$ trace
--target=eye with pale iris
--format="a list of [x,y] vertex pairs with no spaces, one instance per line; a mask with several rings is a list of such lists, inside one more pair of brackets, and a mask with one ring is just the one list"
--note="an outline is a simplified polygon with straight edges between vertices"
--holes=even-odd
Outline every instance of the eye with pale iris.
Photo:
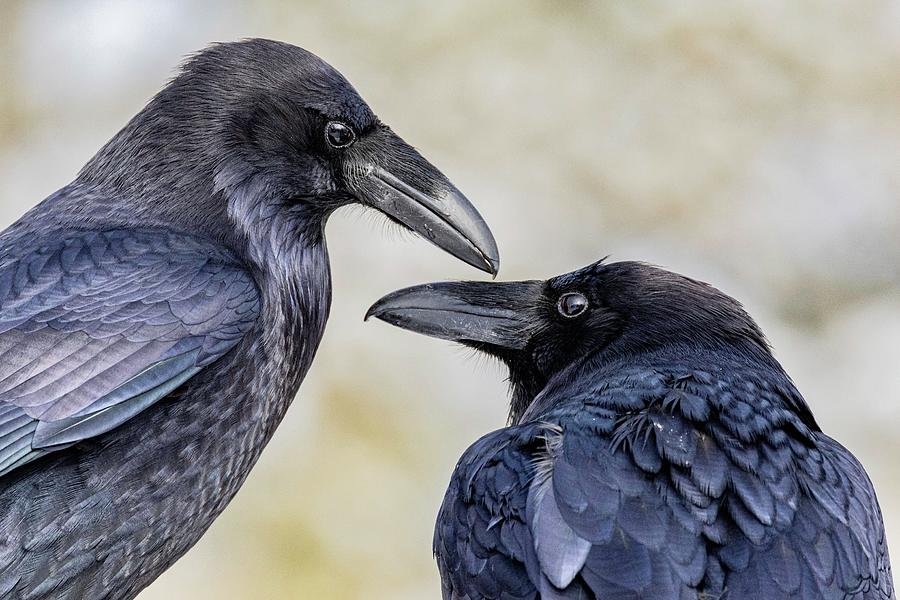
[[558,311],[563,317],[572,318],[579,316],[587,310],[589,304],[587,299],[583,294],[576,292],[571,292],[562,295],[559,299],[557,305]]
[[325,132],[326,140],[331,147],[338,148],[346,148],[354,143],[356,136],[352,128],[342,122],[336,121],[331,121],[326,125]]

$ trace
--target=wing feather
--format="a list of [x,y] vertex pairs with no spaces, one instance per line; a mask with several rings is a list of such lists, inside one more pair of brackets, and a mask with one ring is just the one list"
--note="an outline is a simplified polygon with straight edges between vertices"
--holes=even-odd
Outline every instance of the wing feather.
[[232,349],[254,325],[259,309],[259,295],[252,279],[228,252],[212,243],[168,232],[146,231],[103,231],[54,236],[54,241],[16,258],[7,257],[0,268],[0,476],[40,456],[112,430],[178,388],[206,366]]

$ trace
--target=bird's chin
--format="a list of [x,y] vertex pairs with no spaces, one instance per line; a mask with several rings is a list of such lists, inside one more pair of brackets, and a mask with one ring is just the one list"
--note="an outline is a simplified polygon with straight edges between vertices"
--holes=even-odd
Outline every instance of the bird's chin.
[[307,212],[315,211],[325,215],[328,215],[338,209],[349,205],[362,203],[360,199],[349,193],[341,191],[329,191],[326,192],[308,195],[306,194],[297,194],[290,199],[289,203],[291,206]]

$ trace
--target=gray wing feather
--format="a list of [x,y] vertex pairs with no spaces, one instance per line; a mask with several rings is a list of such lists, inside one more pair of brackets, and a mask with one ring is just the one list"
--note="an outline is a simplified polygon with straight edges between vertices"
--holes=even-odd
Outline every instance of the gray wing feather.
[[[162,361],[153,366],[153,370],[172,373],[171,377],[160,384],[145,391],[123,396],[120,400],[99,409],[80,411],[77,415],[55,421],[39,421],[31,443],[33,449],[43,449],[48,447],[74,443],[106,432],[120,425],[174,390],[201,370],[195,366],[196,352],[178,358]],[[129,383],[123,387],[136,387]]]
[[566,522],[560,512],[554,493],[553,486],[550,479],[540,482],[536,479],[530,490],[528,500],[528,518],[531,528],[538,560],[545,575],[556,588],[563,589],[569,586],[584,566],[585,562],[592,547],[591,542],[579,536]]
[[259,296],[252,279],[229,253],[208,242],[166,232],[140,231],[74,232],[14,258],[7,257],[0,267],[0,476],[43,455],[112,430],[164,397],[234,347],[251,328],[259,312]]

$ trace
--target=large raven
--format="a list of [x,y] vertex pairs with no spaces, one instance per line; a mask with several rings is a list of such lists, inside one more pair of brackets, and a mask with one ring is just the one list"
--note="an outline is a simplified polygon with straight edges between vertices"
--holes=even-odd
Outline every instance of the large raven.
[[241,486],[286,411],[310,365],[323,332],[330,305],[330,274],[323,230],[328,215],[352,201],[378,209],[463,260],[494,274],[499,264],[495,241],[478,213],[441,173],[379,121],[355,90],[337,71],[310,53],[282,42],[254,40],[214,46],[188,60],[182,72],[89,162],[72,183],[51,196],[0,235],[0,598],[132,599],[199,539]]
[[643,599],[666,600],[890,599],[894,596],[882,518],[871,482],[852,454],[820,430],[803,398],[772,354],[760,329],[736,301],[706,284],[641,263],[600,263],[543,282],[430,284],[395,292],[374,305],[369,314],[409,330],[465,344],[501,359],[509,368],[512,395],[510,426],[483,437],[466,451],[455,470],[438,519],[434,545],[446,599]]

